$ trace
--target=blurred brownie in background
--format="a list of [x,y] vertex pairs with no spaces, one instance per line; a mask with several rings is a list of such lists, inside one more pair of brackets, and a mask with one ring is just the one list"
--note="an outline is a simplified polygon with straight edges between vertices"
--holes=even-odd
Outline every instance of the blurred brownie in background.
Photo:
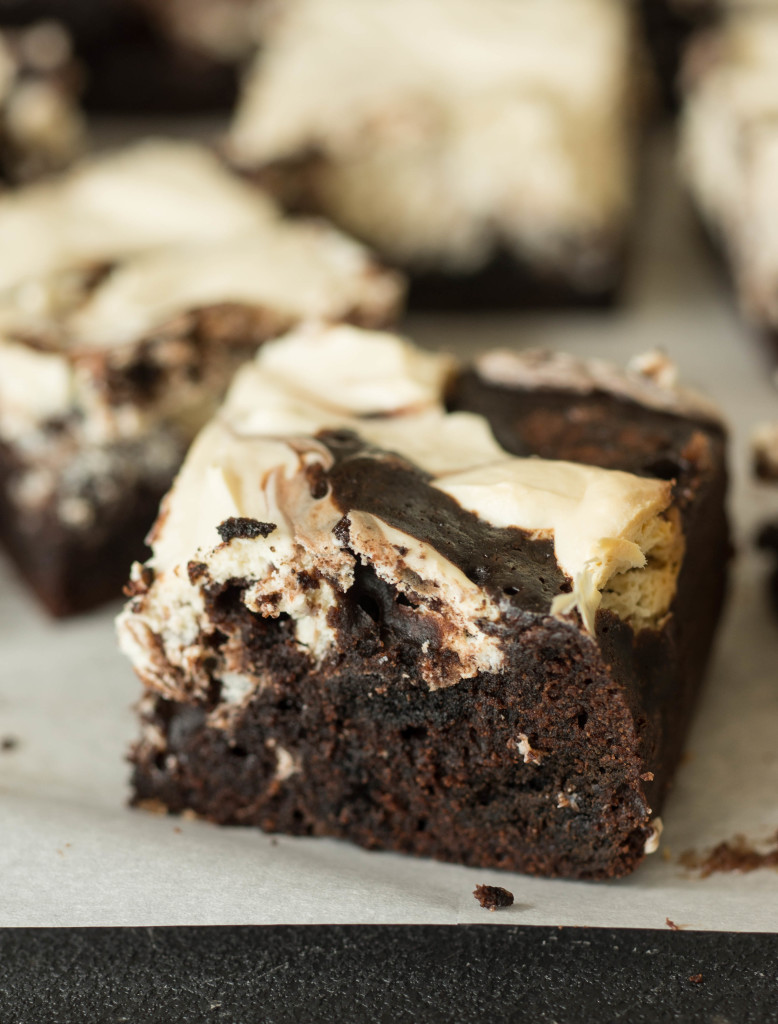
[[274,0],[136,0],[137,4],[146,9],[160,30],[177,44],[224,64],[236,64],[251,54],[256,48],[260,31],[260,19]]
[[[752,441],[752,455],[754,474],[758,479],[774,486],[778,481],[778,423],[764,423],[754,433]],[[769,594],[774,609],[778,614],[778,515],[773,519],[765,522],[759,531],[756,539],[758,547],[770,553],[775,564],[769,576]]]
[[366,250],[328,225],[308,219],[287,220],[261,191],[235,177],[206,149],[190,143],[148,141],[82,164],[57,180],[7,193],[0,201],[0,530],[9,552],[45,604],[56,614],[66,614],[119,594],[131,560],[143,552],[142,539],[194,433],[213,412],[235,368],[264,342],[309,316],[372,325],[391,322],[403,295],[397,275],[380,269]]
[[84,140],[84,127],[77,100],[82,78],[73,57],[69,36],[61,25],[48,20],[26,28],[0,28],[0,185],[17,184],[63,168],[76,156]]
[[[88,107],[100,112],[126,114],[199,115],[229,111],[235,103],[238,92],[238,57],[250,52],[254,45],[249,29],[250,19],[244,18],[242,48],[237,49],[238,16],[252,5],[246,0],[171,0],[111,0],[116,10],[110,34],[100,45],[90,44],[84,55],[89,69]],[[236,14],[231,23],[225,22],[225,14]]]
[[663,96],[669,108],[673,110],[677,109],[680,95],[679,71],[682,64],[685,47],[694,32],[714,24],[722,17],[734,12],[774,8],[778,10],[778,0],[640,0],[640,8],[647,36],[653,56]]
[[694,29],[709,18],[708,3],[704,0],[639,0],[638,6],[656,78],[658,92],[666,111],[676,112],[679,101],[679,72],[685,47]]
[[728,262],[744,317],[773,337],[778,329],[778,207],[776,185],[778,178],[778,8],[774,11],[740,13],[695,39],[687,54],[684,71],[684,106],[681,125],[681,162],[684,178],[705,226]]
[[619,0],[388,0],[296,0],[262,22],[262,53],[247,78],[229,139],[229,155],[236,165],[273,187],[290,207],[319,210],[412,275],[411,302],[436,307],[598,305],[612,298],[622,278],[632,203],[639,67],[631,5]]
[[[177,4],[174,0],[0,0],[0,25],[28,25],[40,18],[56,20],[67,28],[73,40],[74,50],[84,73],[84,103],[88,110],[108,114],[206,114],[230,109],[238,93],[238,65],[225,50],[226,40],[238,30],[225,24],[225,11],[262,4],[263,0],[188,0]],[[245,51],[251,50],[250,32],[245,31]],[[186,18],[184,7],[192,13]]]

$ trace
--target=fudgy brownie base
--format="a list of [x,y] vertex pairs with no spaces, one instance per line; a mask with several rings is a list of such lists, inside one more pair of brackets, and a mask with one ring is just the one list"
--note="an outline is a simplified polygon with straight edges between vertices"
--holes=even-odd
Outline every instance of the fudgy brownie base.
[[607,309],[615,305],[619,299],[625,271],[625,260],[620,258],[617,264],[603,269],[602,280],[589,289],[577,288],[569,277],[560,272],[542,272],[528,262],[502,249],[481,269],[471,274],[459,274],[432,271],[418,272],[411,268],[404,268],[410,279],[408,305],[412,311],[473,310],[477,311],[504,310]]
[[778,522],[768,522],[759,531],[756,538],[756,544],[758,548],[766,552],[773,561],[774,565],[767,579],[767,590],[773,611],[778,615]]
[[199,116],[226,112],[232,108],[238,96],[239,74],[237,66],[219,63],[199,54],[169,44],[155,35],[140,17],[127,17],[119,36],[106,46],[90,48],[84,55],[90,69],[84,96],[85,107],[92,112],[111,114],[186,115]]
[[3,0],[0,21],[5,25],[25,25],[41,19],[55,19],[65,24],[73,39],[76,54],[84,71],[84,104],[87,109],[100,113],[179,114],[198,114],[229,111],[238,97],[238,67],[222,64],[172,44],[158,34],[147,15],[132,0]]
[[677,766],[724,596],[730,540],[722,502],[726,483],[722,430],[601,394],[573,397],[569,392],[521,391],[488,385],[474,375],[464,375],[452,391],[452,406],[486,414],[502,444],[510,451],[578,461],[673,480],[688,547],[670,616],[659,628],[637,632],[610,611],[598,612],[596,643],[569,622],[516,607],[504,667],[432,692],[418,670],[419,626],[403,607],[408,601],[366,565],[329,615],[341,646],[318,670],[296,643],[290,619],[264,619],[242,604],[240,579],[208,592],[213,658],[229,648],[236,671],[268,682],[236,705],[221,704],[219,682],[203,700],[185,704],[149,693],[143,702],[144,735],[132,753],[134,802],[193,812],[215,822],[256,825],[266,830],[346,838],[367,847],[388,849],[471,865],[586,879],[618,878],[636,868],[655,839],[654,822]]
[[[523,638],[508,672],[480,676],[432,693],[403,659],[402,637],[387,645],[375,642],[376,617],[384,630],[392,631],[391,610],[398,596],[373,576],[348,608],[353,645],[337,667],[310,673],[306,660],[283,635],[284,624],[268,623],[249,613],[230,589],[213,597],[213,616],[226,640],[239,635],[251,665],[266,664],[276,684],[266,688],[241,708],[228,730],[207,725],[208,708],[179,705],[157,697],[144,720],[164,737],[164,750],[144,741],[133,752],[135,802],[160,801],[172,812],[189,809],[217,823],[260,825],[264,830],[345,838],[367,847],[390,849],[476,866],[504,868],[546,875],[597,878],[625,875],[640,861],[651,830],[646,823],[646,807],[653,785],[638,779],[654,736],[645,722],[635,722],[630,705],[640,702],[632,672],[617,689],[591,656],[593,649],[553,619],[518,618],[516,628]],[[602,625],[613,657],[620,667],[632,643],[631,633],[610,615]],[[557,750],[533,749],[537,735],[560,746]]]
[[677,112],[680,100],[678,80],[684,51],[694,29],[694,25],[691,19],[675,12],[670,5],[669,0],[640,0],[640,13],[656,79],[660,99],[665,110],[669,113]]
[[86,611],[104,602],[121,598],[129,564],[148,554],[144,539],[157,513],[160,501],[172,478],[137,485],[130,494],[123,494],[120,500],[100,506],[98,518],[92,528],[68,528],[58,517],[52,504],[28,517],[11,501],[8,486],[16,470],[16,462],[6,446],[0,445],[0,542],[19,572],[48,611],[58,618]]

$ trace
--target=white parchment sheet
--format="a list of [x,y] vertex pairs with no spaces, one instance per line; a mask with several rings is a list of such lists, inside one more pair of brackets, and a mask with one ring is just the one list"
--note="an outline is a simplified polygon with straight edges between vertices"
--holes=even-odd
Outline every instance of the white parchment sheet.
[[[330,923],[459,923],[666,927],[665,918],[694,929],[778,931],[778,872],[763,869],[748,875],[716,875],[704,880],[678,866],[678,855],[689,847],[702,851],[741,832],[756,843],[778,830],[778,623],[772,621],[764,595],[765,560],[749,546],[757,522],[778,508],[778,491],[750,482],[745,447],[753,423],[778,415],[778,400],[763,352],[737,321],[725,283],[701,248],[673,181],[667,148],[656,149],[651,194],[627,303],[621,312],[573,316],[415,319],[410,326],[419,341],[464,353],[478,345],[547,346],[623,360],[650,347],[663,346],[678,360],[685,379],[709,392],[724,408],[733,426],[733,514],[740,551],[729,608],[677,784],[664,811],[663,849],[627,880],[603,885],[542,880],[363,851],[335,841],[298,839],[159,816],[126,809],[128,769],[122,758],[135,729],[130,706],[139,692],[133,675],[115,649],[112,620],[116,607],[60,624],[48,621],[22,589],[5,563],[0,563],[0,734],[18,737],[17,748],[0,752],[0,926]],[[476,883],[502,884],[515,894],[515,906],[497,914],[486,914],[470,895]]]

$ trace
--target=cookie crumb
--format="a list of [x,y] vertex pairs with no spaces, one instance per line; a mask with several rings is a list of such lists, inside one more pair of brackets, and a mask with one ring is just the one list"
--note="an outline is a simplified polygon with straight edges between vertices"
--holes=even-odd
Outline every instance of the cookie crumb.
[[498,886],[482,885],[477,885],[472,894],[480,904],[482,908],[487,909],[493,912],[498,909],[505,908],[511,906],[514,901],[514,897],[512,893],[504,888]]
[[680,926],[678,925],[668,917],[666,917],[666,922],[667,927],[674,931],[678,931],[681,930]]
[[246,517],[230,517],[217,526],[217,530],[223,542],[228,544],[231,539],[255,539],[260,536],[266,538],[277,529],[277,525],[273,523],[268,523]]
[[701,984],[703,980],[703,976],[702,973],[700,973],[689,976],[689,981],[695,984]]

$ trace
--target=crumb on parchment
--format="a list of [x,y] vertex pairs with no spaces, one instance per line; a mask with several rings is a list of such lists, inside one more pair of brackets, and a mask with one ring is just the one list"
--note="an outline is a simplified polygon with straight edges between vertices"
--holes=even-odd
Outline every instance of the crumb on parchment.
[[487,909],[493,912],[498,909],[506,908],[512,905],[514,901],[514,897],[511,892],[501,887],[486,885],[477,885],[472,894],[480,904],[482,908]]

